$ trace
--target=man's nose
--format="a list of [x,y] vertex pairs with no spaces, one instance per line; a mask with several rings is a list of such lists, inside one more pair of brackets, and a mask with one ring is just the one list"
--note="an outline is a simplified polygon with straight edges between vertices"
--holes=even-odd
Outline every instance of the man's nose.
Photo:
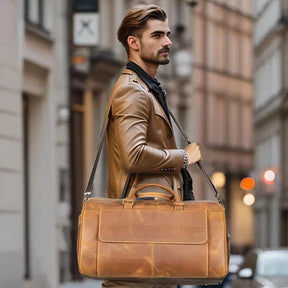
[[168,36],[167,37],[166,35],[165,40],[163,44],[163,46],[168,46],[168,47],[172,45],[172,42]]

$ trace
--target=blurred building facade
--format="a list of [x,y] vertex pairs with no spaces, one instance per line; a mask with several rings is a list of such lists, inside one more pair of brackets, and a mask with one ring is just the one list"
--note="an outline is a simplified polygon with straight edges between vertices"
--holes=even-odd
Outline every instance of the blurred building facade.
[[[254,124],[255,138],[255,175],[257,182],[255,213],[256,223],[256,246],[263,247],[284,246],[288,246],[288,164],[288,145],[287,141],[288,137],[287,98],[287,90],[288,84],[287,80],[288,54],[288,3],[284,0],[262,0],[257,0],[252,2],[255,19],[254,36],[255,78]],[[268,184],[264,182],[263,173],[270,168],[276,175],[275,180]]]
[[31,287],[56,287],[64,276],[63,267],[69,265],[69,234],[65,231],[69,231],[69,166],[68,83],[67,9],[66,1],[30,0],[3,0],[0,4],[0,33],[1,37],[0,52],[0,177],[0,284],[0,288]]
[[225,199],[227,213],[228,227],[231,237],[231,243],[232,253],[242,253],[254,245],[254,225],[253,208],[244,204],[243,197],[248,193],[240,188],[240,182],[243,177],[249,176],[253,168],[253,133],[252,128],[253,110],[253,53],[252,34],[253,28],[252,1],[232,1],[218,0],[210,1],[202,0],[193,10],[192,24],[193,30],[193,92],[190,97],[189,114],[191,118],[187,124],[190,129],[189,133],[193,135],[203,148],[204,161],[212,177],[215,172],[221,172],[226,181],[219,185],[219,189]]

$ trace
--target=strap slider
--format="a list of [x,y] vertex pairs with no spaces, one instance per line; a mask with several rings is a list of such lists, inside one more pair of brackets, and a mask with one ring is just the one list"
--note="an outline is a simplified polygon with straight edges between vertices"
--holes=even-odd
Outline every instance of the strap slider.
[[87,201],[91,195],[91,192],[90,191],[86,191],[84,194],[84,201]]

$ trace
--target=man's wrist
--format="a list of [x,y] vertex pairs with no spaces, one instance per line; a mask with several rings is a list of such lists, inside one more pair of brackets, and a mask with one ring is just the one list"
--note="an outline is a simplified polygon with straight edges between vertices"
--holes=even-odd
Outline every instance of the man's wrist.
[[186,169],[188,165],[188,157],[184,149],[179,150],[182,152],[183,158],[183,164],[182,168]]

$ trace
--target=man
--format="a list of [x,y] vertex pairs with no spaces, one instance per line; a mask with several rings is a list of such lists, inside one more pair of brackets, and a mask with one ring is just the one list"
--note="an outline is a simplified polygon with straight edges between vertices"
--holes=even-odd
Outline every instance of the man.
[[[181,171],[189,165],[201,160],[201,154],[198,144],[192,143],[184,149],[177,149],[165,96],[160,84],[155,78],[159,65],[165,65],[169,63],[169,55],[171,43],[167,16],[163,9],[154,5],[141,5],[129,11],[123,20],[118,30],[118,38],[125,48],[128,56],[128,62],[126,68],[121,75],[115,85],[110,98],[111,110],[109,104],[106,113],[110,113],[110,120],[107,134],[109,183],[108,188],[108,196],[112,198],[120,198],[125,184],[132,188],[129,191],[148,183],[157,183],[171,188],[183,197],[183,179]],[[171,287],[168,285],[156,285],[145,283],[110,281],[105,281],[102,287]],[[131,183],[127,183],[128,178]]]

